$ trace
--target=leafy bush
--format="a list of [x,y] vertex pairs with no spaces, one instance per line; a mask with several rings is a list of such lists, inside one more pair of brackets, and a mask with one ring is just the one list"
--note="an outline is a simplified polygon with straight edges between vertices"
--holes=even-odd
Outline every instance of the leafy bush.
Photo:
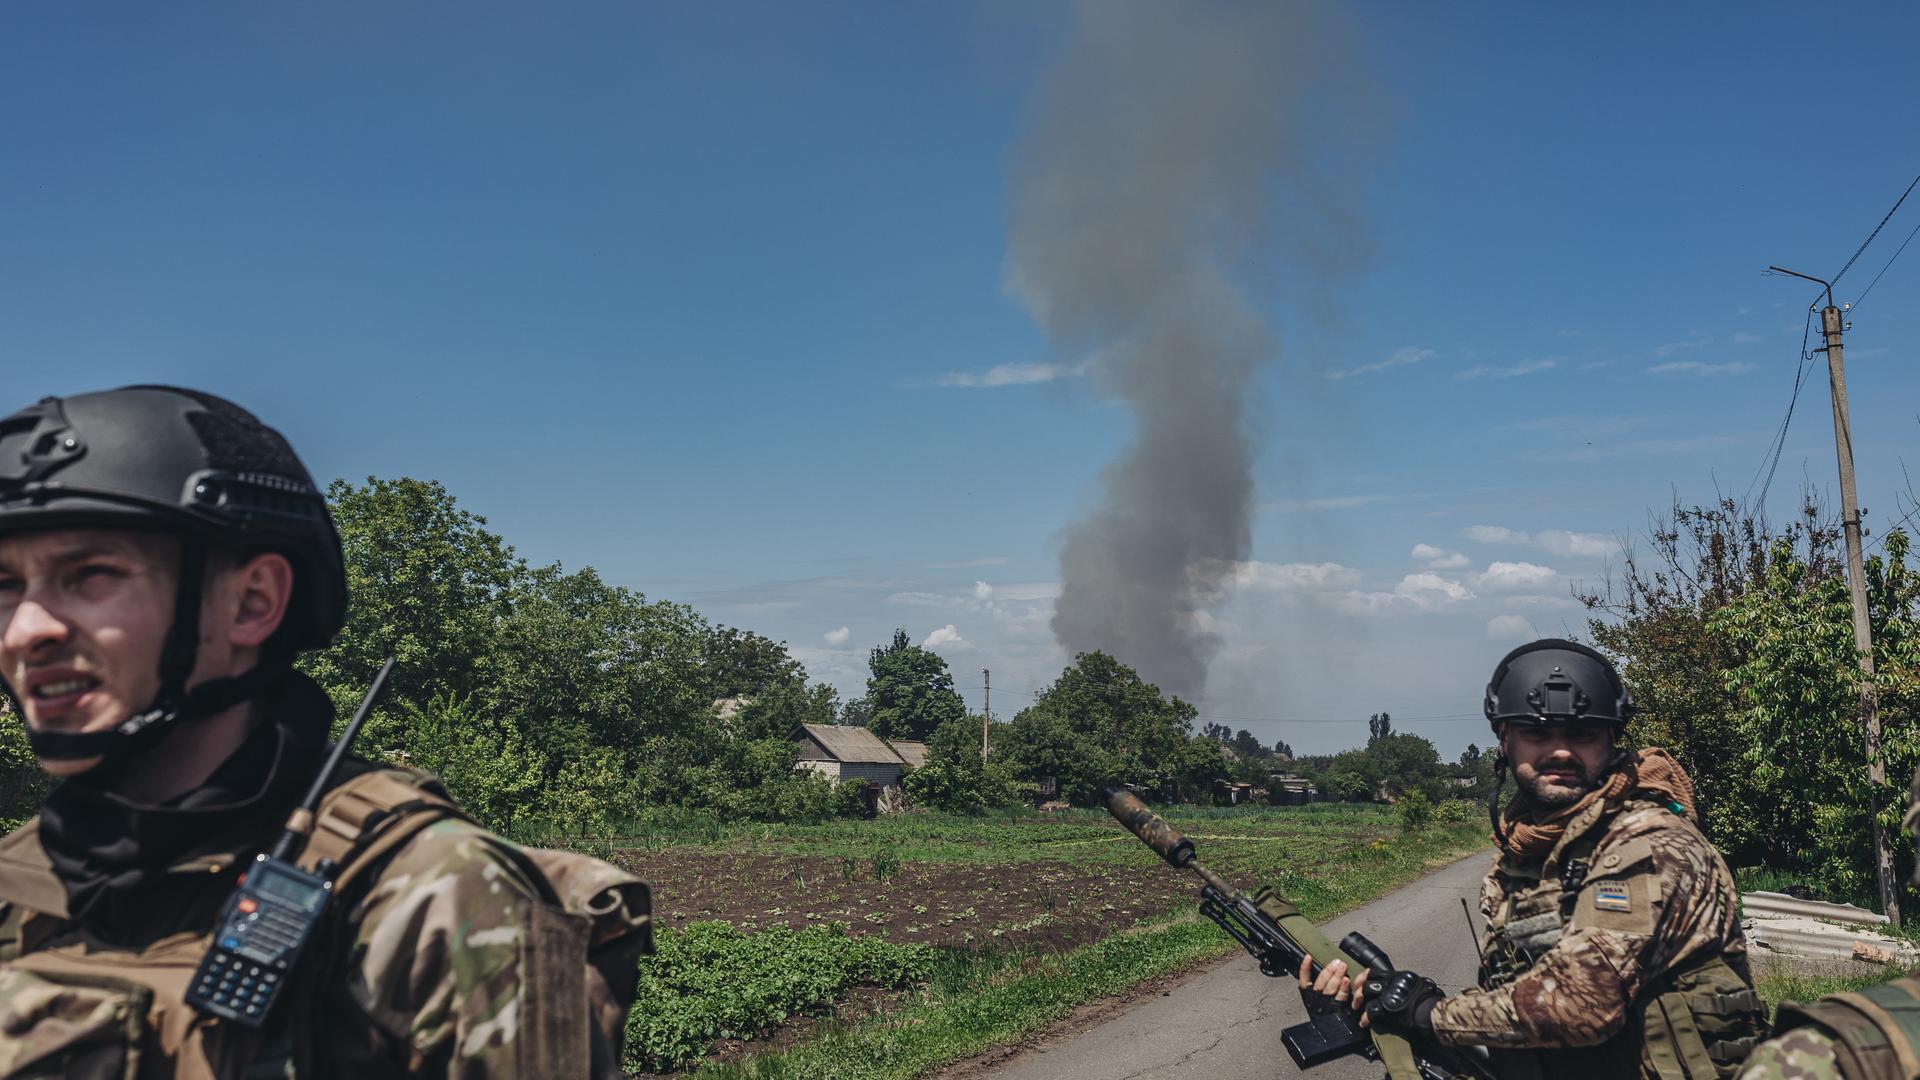
[[678,1067],[700,1058],[717,1038],[751,1038],[797,1014],[822,1008],[854,986],[905,987],[925,980],[933,967],[935,950],[923,945],[894,945],[877,936],[851,937],[842,923],[799,928],[773,927],[751,935],[723,922],[700,922],[658,934],[656,955],[644,961],[626,1033],[629,1068],[655,1071]]
[[1422,830],[1430,824],[1435,815],[1435,806],[1423,790],[1414,790],[1402,797],[1395,808],[1402,829],[1409,832]]

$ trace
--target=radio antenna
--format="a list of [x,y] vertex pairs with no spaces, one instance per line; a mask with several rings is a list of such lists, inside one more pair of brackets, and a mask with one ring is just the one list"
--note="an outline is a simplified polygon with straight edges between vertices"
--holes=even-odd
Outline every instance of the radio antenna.
[[347,727],[333,745],[329,755],[306,796],[289,817],[284,831],[270,851],[270,858],[292,861],[298,855],[314,825],[314,813],[322,797],[331,785],[332,779],[382,691],[395,664],[395,657],[389,657],[379,671]]

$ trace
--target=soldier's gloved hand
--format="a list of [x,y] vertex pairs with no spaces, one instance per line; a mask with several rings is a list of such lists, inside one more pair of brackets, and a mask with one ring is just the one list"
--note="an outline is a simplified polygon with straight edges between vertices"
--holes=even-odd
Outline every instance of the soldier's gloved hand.
[[1446,996],[1432,980],[1410,971],[1381,972],[1368,978],[1363,987],[1366,1013],[1370,1025],[1395,1034],[1423,1036],[1432,1034],[1431,1014],[1436,1004]]
[[1347,976],[1345,962],[1336,960],[1320,971],[1317,977],[1310,975],[1312,961],[1310,957],[1303,959],[1299,972],[1299,987],[1302,1001],[1310,1015],[1320,1015],[1344,1006],[1344,1000],[1352,991],[1352,980]]

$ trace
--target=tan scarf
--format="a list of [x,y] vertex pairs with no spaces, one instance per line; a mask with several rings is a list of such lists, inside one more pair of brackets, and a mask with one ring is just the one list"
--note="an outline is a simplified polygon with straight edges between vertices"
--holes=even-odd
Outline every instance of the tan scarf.
[[1648,748],[1630,755],[1606,777],[1603,783],[1576,803],[1541,813],[1524,791],[1516,794],[1507,804],[1501,815],[1504,843],[1496,833],[1495,840],[1509,854],[1523,859],[1545,856],[1563,836],[1569,822],[1598,801],[1605,801],[1611,814],[1632,797],[1646,797],[1681,806],[1690,819],[1698,821],[1692,782],[1678,761],[1664,748]]

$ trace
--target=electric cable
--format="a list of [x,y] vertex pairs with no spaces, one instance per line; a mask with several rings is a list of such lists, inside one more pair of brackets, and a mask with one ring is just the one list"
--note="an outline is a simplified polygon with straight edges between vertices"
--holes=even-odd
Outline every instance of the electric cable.
[[[1766,478],[1759,486],[1758,504],[1763,504],[1776,472],[1788,433],[1798,397],[1806,379],[1811,355],[1807,350],[1810,333],[1812,311],[1810,307],[1803,325],[1803,338],[1800,348],[1800,357],[1788,406],[1783,420],[1770,448],[1771,462],[1764,466]],[[1759,469],[1742,500],[1750,506],[1757,504],[1752,498],[1755,483],[1759,481]]]
[[1915,187],[1920,185],[1920,175],[1916,175],[1914,180],[1895,203],[1868,237],[1860,246],[1839,273],[1832,280],[1829,286],[1836,285],[1878,235]]
[[1852,302],[1850,310],[1857,310],[1866,297],[1894,262],[1912,241],[1916,235],[1920,235],[1920,224],[1917,224],[1906,239],[1859,297]]

